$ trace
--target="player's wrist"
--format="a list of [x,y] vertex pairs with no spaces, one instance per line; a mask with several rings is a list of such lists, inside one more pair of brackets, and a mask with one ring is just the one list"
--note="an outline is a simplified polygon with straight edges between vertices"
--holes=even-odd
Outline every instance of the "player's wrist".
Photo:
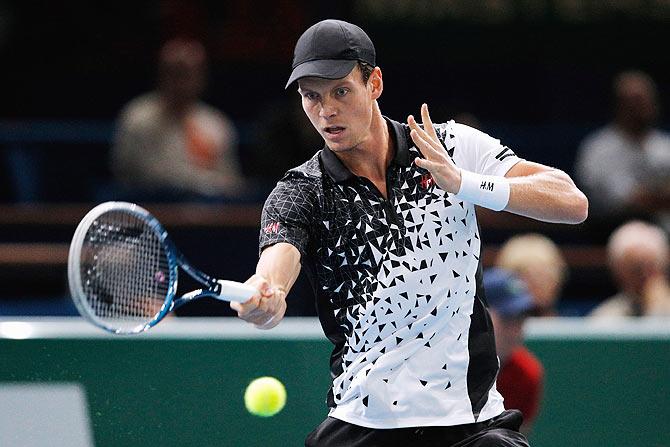
[[450,185],[454,185],[447,191],[456,194],[460,191],[462,183],[462,176],[461,169],[454,167],[454,168],[451,174],[452,180]]
[[505,209],[509,201],[510,193],[510,184],[507,178],[500,176],[496,176],[484,175],[461,169],[460,172],[461,179],[459,189],[455,196],[461,199],[477,205],[497,211]]

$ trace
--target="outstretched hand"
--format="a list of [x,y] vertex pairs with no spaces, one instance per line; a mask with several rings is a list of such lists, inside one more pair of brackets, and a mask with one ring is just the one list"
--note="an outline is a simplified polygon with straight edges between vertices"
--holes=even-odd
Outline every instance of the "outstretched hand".
[[248,322],[253,324],[260,329],[270,329],[278,324],[283,317],[286,310],[286,291],[279,287],[271,287],[270,282],[260,275],[256,274],[247,279],[246,283],[255,287],[259,292],[243,303],[235,302],[230,302],[230,307],[238,313],[238,317]]
[[423,130],[412,115],[409,116],[407,122],[411,129],[410,136],[425,158],[417,157],[414,161],[416,165],[429,171],[437,185],[444,190],[451,193],[458,193],[461,183],[461,173],[446,152],[439,140],[432,123],[430,117],[427,104],[423,103],[421,107],[421,111]]

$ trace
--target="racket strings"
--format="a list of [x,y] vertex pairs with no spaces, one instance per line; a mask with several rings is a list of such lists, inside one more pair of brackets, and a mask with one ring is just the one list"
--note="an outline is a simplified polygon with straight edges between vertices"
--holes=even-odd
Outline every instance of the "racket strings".
[[119,210],[107,212],[96,219],[87,232],[82,249],[82,261],[81,266],[82,282],[89,306],[96,316],[104,321],[112,322],[121,328],[133,326],[143,322],[149,322],[160,312],[168,292],[170,281],[170,271],[168,261],[159,236],[144,220],[133,214]]

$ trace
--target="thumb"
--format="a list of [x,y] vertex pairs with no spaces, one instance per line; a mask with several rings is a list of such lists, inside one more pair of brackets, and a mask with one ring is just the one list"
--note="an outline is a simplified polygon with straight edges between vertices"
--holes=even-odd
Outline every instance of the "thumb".
[[262,296],[270,296],[274,294],[274,291],[271,285],[267,279],[263,279],[263,280],[260,285],[259,290]]
[[432,172],[436,167],[436,163],[429,160],[423,158],[417,157],[414,161],[416,165],[420,168],[422,168]]
[[245,282],[253,286],[257,289],[261,296],[267,296],[272,295],[273,291],[269,282],[266,277],[260,274],[255,273]]
[[242,311],[242,305],[238,302],[234,301],[230,301],[229,304],[230,308],[238,313]]

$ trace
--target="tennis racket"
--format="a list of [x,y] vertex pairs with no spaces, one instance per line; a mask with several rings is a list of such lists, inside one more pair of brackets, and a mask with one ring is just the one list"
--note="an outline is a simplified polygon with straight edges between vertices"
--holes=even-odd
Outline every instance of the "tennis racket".
[[[76,229],[69,251],[68,266],[68,279],[71,295],[80,314],[96,326],[115,334],[133,334],[146,331],[160,322],[169,312],[190,301],[204,297],[211,297],[222,300],[244,302],[258,292],[254,287],[237,282],[215,279],[193,267],[176,248],[157,219],[139,205],[123,202],[106,202],[97,206],[87,213]],[[179,267],[205,287],[176,297]]]

